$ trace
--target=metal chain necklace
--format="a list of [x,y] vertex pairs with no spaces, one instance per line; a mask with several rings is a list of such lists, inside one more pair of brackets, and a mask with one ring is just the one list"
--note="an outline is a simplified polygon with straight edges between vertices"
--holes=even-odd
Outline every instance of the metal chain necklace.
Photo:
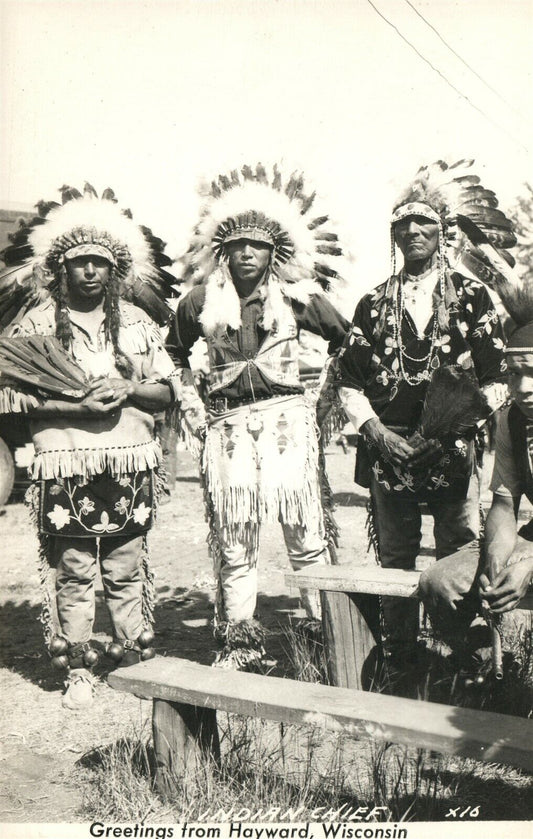
[[[398,291],[394,301],[393,339],[394,345],[398,351],[399,364],[402,377],[410,387],[415,387],[425,380],[429,381],[430,377],[430,369],[436,347],[436,342],[439,332],[438,319],[438,315],[436,311],[434,312],[431,338],[429,351],[424,356],[418,357],[411,356],[406,352],[405,347],[402,341],[402,325],[404,321],[405,311],[405,303],[403,289],[403,277],[399,276]],[[414,375],[407,372],[404,365],[404,358],[416,363],[422,363],[426,362],[425,369],[420,371]]]

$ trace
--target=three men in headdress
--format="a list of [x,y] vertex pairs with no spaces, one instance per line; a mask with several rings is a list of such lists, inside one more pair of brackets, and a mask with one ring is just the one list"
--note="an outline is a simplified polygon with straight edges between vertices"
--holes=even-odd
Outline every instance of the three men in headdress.
[[[95,578],[98,563],[113,627],[114,642],[109,648],[110,655],[123,666],[153,655],[151,626],[154,593],[145,537],[153,521],[156,496],[156,473],[162,454],[154,433],[154,414],[170,405],[174,398],[173,365],[164,348],[158,326],[145,312],[122,297],[135,298],[145,285],[159,280],[152,247],[144,232],[118,207],[111,192],[100,200],[91,188],[81,195],[54,207],[30,229],[24,249],[31,257],[21,265],[21,285],[39,282],[38,297],[45,298],[10,327],[11,342],[23,344],[30,336],[50,336],[86,376],[85,394],[80,398],[43,392],[42,386],[25,388],[20,382],[3,381],[0,390],[0,409],[28,414],[35,453],[31,469],[34,482],[30,500],[39,535],[45,636],[54,666],[68,669],[64,706],[74,709],[91,703],[94,681],[91,670],[98,657],[91,644],[95,605]],[[48,566],[55,567],[55,599],[48,589]]]
[[[187,366],[190,350],[199,336],[206,338],[209,366],[206,409],[192,395],[188,406],[182,402],[185,426],[205,438],[201,455],[210,530],[209,540],[218,585],[215,610],[215,634],[224,646],[216,661],[220,666],[253,667],[263,656],[263,630],[254,619],[257,593],[257,565],[260,523],[279,519],[293,569],[328,561],[328,542],[321,500],[319,458],[319,435],[313,406],[300,380],[298,362],[298,334],[301,328],[326,338],[331,354],[340,347],[348,324],[329,301],[323,289],[337,276],[327,259],[340,254],[335,235],[326,230],[327,217],[310,218],[308,212],[315,196],[304,194],[302,177],[293,176],[284,184],[276,167],[270,179],[261,164],[253,172],[248,166],[214,182],[185,259],[187,268],[185,276],[196,284],[180,302],[167,345],[175,363]],[[308,616],[318,616],[318,603],[302,593]]]
[[[338,383],[344,408],[360,435],[358,446],[355,481],[370,489],[371,533],[380,563],[385,567],[413,569],[421,541],[421,504],[426,502],[433,517],[437,560],[480,538],[479,480],[474,440],[459,439],[453,446],[439,450],[429,441],[416,446],[408,441],[419,420],[428,384],[433,371],[444,365],[454,365],[471,370],[494,407],[502,401],[505,372],[502,331],[495,308],[484,285],[448,268],[446,247],[452,231],[451,201],[446,190],[446,164],[437,164],[435,173],[427,166],[396,207],[391,220],[392,276],[358,302],[352,325],[339,358]],[[407,655],[416,636],[418,616],[416,605],[383,598],[384,629],[389,653]],[[404,256],[404,268],[395,273],[395,246]],[[467,173],[467,188],[477,189],[480,181]],[[449,181],[465,172],[448,172]],[[428,469],[418,469],[425,458]]]

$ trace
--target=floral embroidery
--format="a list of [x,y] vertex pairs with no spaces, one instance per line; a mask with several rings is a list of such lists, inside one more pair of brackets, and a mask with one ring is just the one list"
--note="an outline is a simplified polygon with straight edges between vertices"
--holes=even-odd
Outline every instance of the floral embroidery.
[[114,510],[118,512],[119,514],[124,515],[128,514],[129,504],[128,500],[124,495],[114,504]]
[[95,510],[95,505],[93,501],[86,496],[82,499],[77,501],[80,509],[80,515],[86,515],[91,512]]
[[394,468],[394,472],[398,478],[400,483],[395,485],[393,488],[397,491],[401,491],[406,488],[410,490],[410,491],[414,491],[414,476],[408,471],[403,472],[395,466]]
[[464,369],[470,369],[473,365],[473,361],[470,349],[458,355],[457,360],[457,365],[462,367]]
[[112,532],[120,529],[120,525],[110,522],[109,516],[107,512],[103,511],[101,514],[100,522],[93,525],[93,530],[97,532]]
[[431,477],[431,481],[433,482],[435,490],[436,489],[442,487],[449,487],[449,482],[445,481],[445,476],[446,475],[442,474],[438,477],[434,476]]
[[394,350],[398,348],[398,343],[394,338],[390,337],[386,337],[385,340],[384,354],[389,355],[394,352]]
[[151,513],[151,507],[147,507],[142,501],[141,503],[133,512],[133,518],[136,523],[143,525],[145,524]]
[[150,473],[140,472],[119,480],[105,474],[87,482],[85,489],[80,490],[74,478],[65,478],[61,487],[54,481],[49,482],[48,491],[43,493],[42,521],[45,532],[48,527],[52,533],[60,531],[66,534],[76,536],[91,535],[102,535],[108,533],[138,533],[140,528],[146,529],[150,524],[150,518],[153,512],[152,501],[152,478]]
[[498,324],[498,315],[495,309],[490,309],[478,319],[478,326],[474,332],[475,337],[481,337],[485,331],[489,336],[492,332],[493,324]]
[[[390,281],[380,286],[360,301],[352,328],[368,337],[374,331],[370,347],[358,345],[354,339],[340,362],[338,381],[363,392],[379,417],[386,408],[390,424],[401,424],[404,418],[415,427],[418,405],[422,406],[427,382],[434,371],[443,365],[456,365],[463,369],[474,370],[481,381],[488,382],[500,378],[505,368],[503,335],[497,320],[496,310],[483,285],[451,272],[449,276],[459,301],[448,307],[449,328],[436,330],[434,345],[426,330],[424,337],[414,335],[409,323],[404,323],[397,335],[393,328],[396,322],[391,302],[394,298]],[[370,456],[369,474],[384,490],[387,484],[391,492],[407,494],[422,492],[432,495],[457,486],[461,492],[468,475],[468,460],[462,453],[470,453],[472,445],[467,443],[466,449],[455,448],[452,440],[444,452],[424,468],[410,467],[410,472],[395,473],[393,468],[369,442],[366,448]],[[410,381],[417,389],[411,394],[405,385],[405,375],[398,362],[400,346],[403,354],[404,366]]]
[[364,336],[362,331],[358,326],[353,326],[351,330],[349,339],[349,343],[351,346],[354,342],[361,346],[369,347],[371,345]]
[[379,476],[383,474],[383,470],[381,469],[379,465],[379,461],[376,461],[372,467],[372,470],[374,474],[375,479],[379,481]]
[[70,520],[70,515],[67,509],[56,504],[54,507],[53,511],[48,513],[48,517],[57,530],[61,530],[64,526],[68,524]]

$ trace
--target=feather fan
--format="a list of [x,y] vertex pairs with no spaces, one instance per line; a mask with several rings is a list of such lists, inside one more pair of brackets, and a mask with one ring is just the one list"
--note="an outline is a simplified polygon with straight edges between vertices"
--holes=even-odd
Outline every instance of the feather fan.
[[35,335],[24,337],[0,338],[0,377],[43,392],[48,395],[58,394],[75,399],[83,399],[87,389],[87,380],[82,370],[65,351],[59,342],[55,337]]
[[[414,478],[416,486],[420,488],[425,484],[432,469],[442,456],[444,449],[450,449],[458,439],[472,437],[478,427],[479,421],[488,418],[491,412],[485,397],[471,372],[456,366],[444,366],[435,370],[427,390],[422,412],[417,429],[406,442],[415,447],[427,441],[437,441],[441,446],[436,449],[431,449],[409,464],[409,470]],[[464,449],[465,453],[469,456],[468,449]]]
[[487,418],[491,412],[486,399],[473,375],[469,371],[457,366],[444,366],[435,370],[427,390],[424,404],[417,431],[425,440],[436,439],[442,442],[450,438],[463,436],[471,432],[479,421]]

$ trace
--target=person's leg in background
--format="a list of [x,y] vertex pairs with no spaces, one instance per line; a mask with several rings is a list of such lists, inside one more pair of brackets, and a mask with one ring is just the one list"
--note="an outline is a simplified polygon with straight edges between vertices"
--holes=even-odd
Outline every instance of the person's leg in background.
[[[372,526],[376,536],[379,553],[378,563],[383,567],[410,570],[414,569],[421,542],[421,513],[418,501],[411,496],[394,492],[386,492],[372,476],[370,489]],[[399,662],[412,661],[416,653],[416,643],[419,625],[419,606],[418,602],[400,598],[383,596],[381,600],[382,617],[385,655]]]
[[[290,525],[282,522],[282,529],[289,560],[294,571],[300,571],[318,564],[327,564],[329,560],[328,547],[321,518],[317,518],[304,525]],[[320,599],[318,590],[300,589],[301,604],[305,611],[308,618],[319,620],[321,616]]]

